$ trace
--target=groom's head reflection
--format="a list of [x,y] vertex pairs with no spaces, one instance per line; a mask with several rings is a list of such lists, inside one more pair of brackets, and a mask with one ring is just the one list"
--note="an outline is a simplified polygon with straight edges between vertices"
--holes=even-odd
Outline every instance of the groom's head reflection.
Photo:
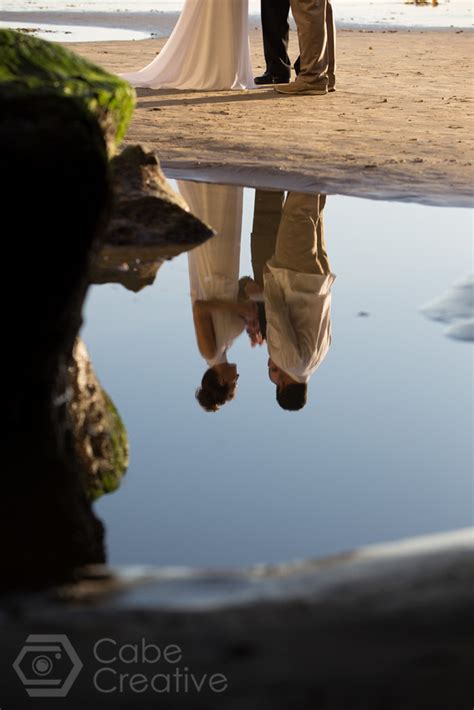
[[297,411],[303,408],[307,401],[307,384],[295,381],[291,376],[276,365],[270,357],[268,359],[268,372],[270,381],[276,385],[276,399],[279,405],[284,409],[290,411]]

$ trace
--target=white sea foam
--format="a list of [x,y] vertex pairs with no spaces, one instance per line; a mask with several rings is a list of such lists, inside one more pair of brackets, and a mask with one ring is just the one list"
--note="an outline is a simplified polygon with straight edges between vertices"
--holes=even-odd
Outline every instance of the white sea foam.
[[456,323],[448,328],[445,333],[448,337],[453,338],[458,340],[462,340],[472,342],[474,341],[474,320],[469,320]]
[[450,289],[441,296],[421,307],[421,311],[426,317],[449,325],[445,332],[447,336],[455,339],[469,341],[474,341],[474,276],[470,275],[453,285]]

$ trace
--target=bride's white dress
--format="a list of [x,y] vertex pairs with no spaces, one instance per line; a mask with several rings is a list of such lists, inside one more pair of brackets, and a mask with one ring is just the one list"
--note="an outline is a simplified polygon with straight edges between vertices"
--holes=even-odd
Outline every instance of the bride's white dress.
[[157,57],[148,65],[139,72],[120,74],[135,87],[146,87],[155,89],[216,90],[253,88],[254,84],[251,65],[248,29],[248,0],[186,0],[183,10],[175,27],[167,42]]
[[[238,186],[178,181],[178,188],[190,208],[191,212],[216,230],[216,236],[188,252],[188,261],[191,301],[217,299],[236,302],[238,297],[243,203],[243,188]],[[245,325],[243,319],[227,311],[212,312],[212,318],[216,343],[215,357],[206,360],[209,368],[227,361],[227,353],[233,342],[244,330]]]

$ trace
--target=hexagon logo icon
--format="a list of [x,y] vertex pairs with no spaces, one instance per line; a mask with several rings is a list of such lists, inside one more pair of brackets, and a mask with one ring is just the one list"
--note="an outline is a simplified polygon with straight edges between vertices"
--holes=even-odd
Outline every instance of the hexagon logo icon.
[[23,647],[14,662],[13,667],[30,697],[66,697],[79,674],[83,666],[81,661],[66,635],[33,635],[28,636]]

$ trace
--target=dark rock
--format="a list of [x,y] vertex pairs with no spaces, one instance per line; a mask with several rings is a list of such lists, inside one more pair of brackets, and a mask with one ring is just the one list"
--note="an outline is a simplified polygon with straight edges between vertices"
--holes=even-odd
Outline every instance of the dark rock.
[[72,431],[76,452],[85,472],[85,488],[89,499],[95,500],[104,494],[115,491],[120,485],[121,480],[128,466],[129,448],[127,434],[117,409],[108,395],[102,388],[97,378],[84,342],[78,337],[75,345],[69,371],[69,393],[68,408],[72,423]]
[[156,153],[147,153],[139,146],[129,146],[111,161],[114,196],[114,207],[106,234],[107,245],[124,246],[153,247],[155,255],[165,258],[169,258],[202,243],[214,234],[213,230],[191,214],[183,198],[172,190],[160,168]]
[[[127,289],[136,293],[153,284],[156,278],[158,270],[164,262],[164,258],[157,256],[153,247],[143,247],[125,246],[121,247],[105,246],[94,260],[91,275],[91,284],[98,284],[117,283],[122,285]],[[161,252],[163,248],[159,247],[157,251]],[[138,252],[140,256],[136,257]]]
[[1,588],[40,585],[69,576],[77,565],[104,561],[103,532],[84,489],[84,471],[76,453],[72,421],[68,409],[69,368],[76,336],[82,321],[82,307],[88,285],[91,254],[96,250],[108,215],[110,193],[108,159],[102,131],[94,117],[79,103],[63,96],[22,96],[6,97],[0,95],[0,152],[4,179],[2,191],[2,229],[8,264],[22,264],[21,299],[18,295],[18,271],[7,271],[2,279],[3,329],[6,342],[2,352],[5,376],[2,391],[6,416],[2,431],[2,496],[0,500],[0,531],[2,566]]
[[170,259],[201,244],[214,234],[213,230],[191,214],[185,200],[171,188],[160,168],[158,157],[154,152],[146,152],[139,146],[129,146],[111,161],[114,196],[113,210],[105,237],[106,244],[94,261],[91,280],[95,284],[118,283],[135,292],[154,282],[158,270],[165,260]]
[[[113,99],[114,84],[101,83],[95,69],[80,77],[82,64],[59,48],[8,33],[0,35],[0,57],[5,60],[0,72],[0,150],[3,174],[8,177],[3,188],[2,219],[8,262],[22,264],[22,298],[5,310],[3,323],[8,345],[3,351],[6,377],[3,390],[6,415],[2,446],[2,498],[0,502],[0,537],[2,541],[3,589],[40,586],[74,575],[76,567],[105,561],[102,526],[92,511],[91,499],[116,488],[127,465],[128,451],[126,434],[114,405],[96,382],[88,358],[72,354],[81,323],[83,302],[90,280],[91,261],[102,245],[112,203],[109,160],[104,135],[118,137],[125,124],[124,102],[117,102],[120,92]],[[154,157],[145,157],[145,165],[139,168],[137,160],[128,162],[128,151],[114,163],[117,216],[124,231],[135,239],[135,250],[152,248],[153,261],[174,255],[210,236],[212,231],[187,212],[183,201],[169,190]],[[17,288],[17,273],[9,272],[2,281],[3,303],[8,303]],[[97,91],[104,92],[95,115],[93,108]],[[65,79],[75,68],[78,72],[71,84]]]
[[16,96],[30,99],[33,103],[35,96],[67,97],[78,102],[97,119],[104,133],[110,155],[124,136],[133,112],[135,101],[135,92],[127,82],[82,58],[58,44],[49,42],[11,30],[0,29],[0,100]]

